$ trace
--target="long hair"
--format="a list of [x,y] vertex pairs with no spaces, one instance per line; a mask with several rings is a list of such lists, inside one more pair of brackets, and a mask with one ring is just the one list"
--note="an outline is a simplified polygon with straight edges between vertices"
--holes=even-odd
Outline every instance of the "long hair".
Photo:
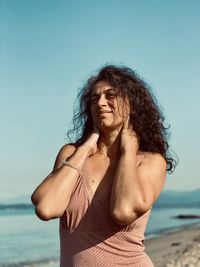
[[75,144],[80,145],[84,143],[93,129],[93,121],[91,111],[91,93],[92,89],[96,84],[97,82],[102,81],[108,82],[111,86],[117,90],[117,94],[124,100],[128,97],[130,106],[130,123],[138,138],[139,142],[139,150],[147,152],[156,152],[161,154],[165,159],[167,163],[167,171],[172,174],[177,162],[170,154],[168,141],[169,135],[168,130],[170,129],[164,125],[164,118],[163,114],[158,106],[157,102],[149,87],[132,69],[122,66],[108,65],[102,68],[101,68],[97,75],[90,77],[81,89],[78,95],[79,106],[77,110],[75,110],[73,118],[73,128],[66,133],[69,139],[75,134]]

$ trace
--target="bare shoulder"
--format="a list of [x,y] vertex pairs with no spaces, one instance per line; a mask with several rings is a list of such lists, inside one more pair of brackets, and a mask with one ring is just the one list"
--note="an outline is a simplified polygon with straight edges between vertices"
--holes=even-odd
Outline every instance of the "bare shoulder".
[[141,163],[142,163],[141,166],[149,168],[159,168],[159,169],[161,168],[165,170],[166,170],[167,163],[166,162],[165,158],[159,153],[146,152],[144,157]]
[[149,153],[149,151],[143,159],[141,164],[138,169],[138,174],[141,181],[147,193],[145,194],[149,195],[149,206],[147,207],[151,207],[157,198],[160,194],[164,186],[165,180],[166,179],[167,163],[165,159],[161,154],[157,153]]
[[62,146],[59,151],[56,158],[53,170],[57,169],[60,165],[62,161],[67,159],[68,158],[73,154],[77,147],[76,145],[72,144],[66,144]]
[[70,156],[76,149],[78,147],[74,144],[66,144],[62,146],[58,154],[59,155],[66,157]]
[[141,164],[139,166],[138,171],[140,178],[145,180],[149,182],[150,184],[151,182],[155,185],[156,183],[159,187],[159,184],[162,185],[163,185],[164,179],[165,181],[167,167],[167,163],[164,157],[159,153],[153,153],[147,152],[145,156],[142,160]]

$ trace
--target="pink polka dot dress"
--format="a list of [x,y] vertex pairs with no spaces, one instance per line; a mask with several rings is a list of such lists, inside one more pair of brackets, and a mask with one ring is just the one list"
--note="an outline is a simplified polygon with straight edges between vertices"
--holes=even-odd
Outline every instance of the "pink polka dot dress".
[[69,205],[60,219],[60,267],[110,267],[114,266],[145,267],[152,267],[154,266],[150,259],[144,250],[144,234],[146,226],[151,210],[148,211],[132,223],[126,226],[121,226],[114,222],[109,213],[109,194],[104,201],[100,201],[92,197],[92,195],[85,183],[84,176],[80,176],[78,179],[71,197]]

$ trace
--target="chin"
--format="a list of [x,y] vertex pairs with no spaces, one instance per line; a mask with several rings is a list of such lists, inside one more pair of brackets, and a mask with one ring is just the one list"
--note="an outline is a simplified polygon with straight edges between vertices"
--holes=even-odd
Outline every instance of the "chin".
[[98,124],[98,127],[101,132],[105,132],[117,130],[119,129],[120,130],[123,125],[124,124],[114,124],[116,125],[112,124],[106,123],[100,123],[102,124]]

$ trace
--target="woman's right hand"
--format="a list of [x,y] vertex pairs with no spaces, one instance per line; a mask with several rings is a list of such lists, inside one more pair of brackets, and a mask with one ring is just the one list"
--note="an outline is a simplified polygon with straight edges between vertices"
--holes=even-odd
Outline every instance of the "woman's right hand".
[[88,156],[91,156],[95,154],[97,150],[97,142],[99,138],[100,134],[99,130],[96,128],[95,127],[92,133],[91,133],[85,142],[82,146],[82,147],[86,147],[88,150]]

